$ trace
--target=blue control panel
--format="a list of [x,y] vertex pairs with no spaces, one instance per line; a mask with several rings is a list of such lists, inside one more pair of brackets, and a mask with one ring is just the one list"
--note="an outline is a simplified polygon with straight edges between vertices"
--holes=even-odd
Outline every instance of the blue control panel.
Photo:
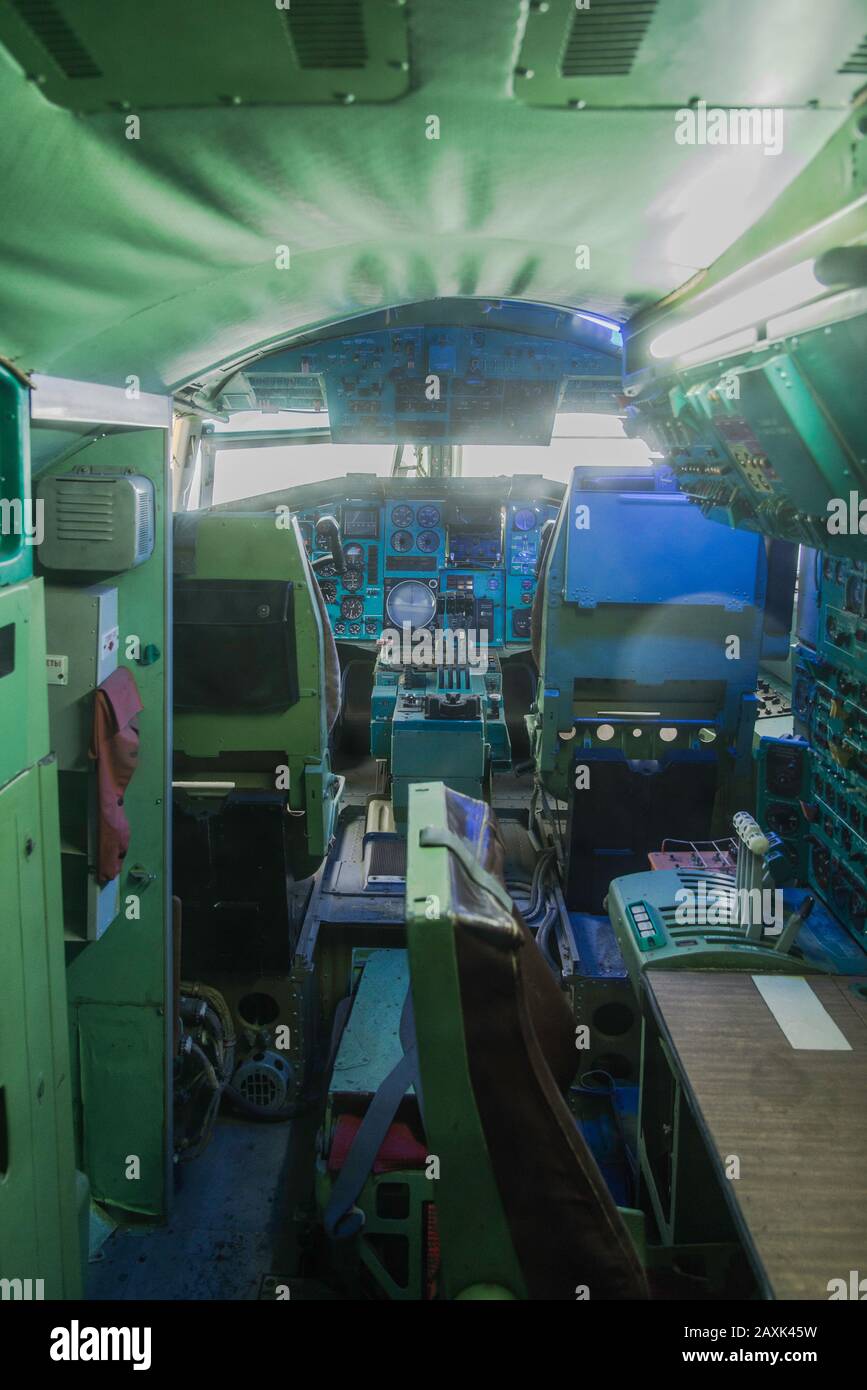
[[525,312],[523,318],[541,320],[530,333],[494,326],[509,315],[492,309],[483,326],[425,325],[404,321],[364,332],[321,339],[271,352],[235,375],[220,400],[225,409],[295,409],[328,412],[332,439],[339,443],[408,442],[434,444],[459,443],[548,445],[557,409],[618,411],[621,407],[620,347],[614,328],[552,309]]
[[329,561],[315,569],[336,639],[374,643],[389,629],[400,633],[407,621],[413,630],[443,628],[486,633],[489,647],[527,647],[530,643],[530,618],[536,587],[535,573],[544,523],[557,515],[558,505],[547,497],[489,502],[476,492],[469,496],[443,494],[438,496],[386,495],[382,501],[345,499],[295,511],[310,556],[316,559],[329,556],[327,535],[317,529],[320,518],[333,515],[340,525],[347,568],[341,576]]

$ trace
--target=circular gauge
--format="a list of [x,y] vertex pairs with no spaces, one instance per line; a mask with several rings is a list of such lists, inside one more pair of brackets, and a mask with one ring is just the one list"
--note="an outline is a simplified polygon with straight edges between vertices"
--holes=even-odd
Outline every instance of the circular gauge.
[[419,532],[417,539],[417,545],[420,550],[426,552],[433,552],[437,550],[439,545],[439,538],[437,532],[430,530]]
[[341,602],[341,606],[340,610],[342,618],[352,621],[360,619],[363,614],[363,603],[361,599],[353,597],[344,597]]
[[343,550],[345,562],[348,567],[359,569],[363,569],[365,560],[365,556],[363,546],[352,543],[344,546]]
[[346,591],[351,592],[356,592],[362,585],[364,581],[364,577],[361,571],[354,569],[348,569],[344,572],[343,579],[343,586]]
[[406,530],[398,530],[393,533],[391,539],[391,545],[392,549],[403,554],[413,548],[413,538],[411,533]]
[[325,602],[330,604],[336,602],[337,593],[336,586],[333,582],[326,581],[320,585],[322,596]]
[[410,506],[402,504],[394,507],[391,515],[392,523],[397,527],[405,528],[413,523],[414,515],[413,510]]
[[396,584],[389,593],[386,602],[386,614],[391,623],[396,627],[402,629],[402,625],[408,622],[414,630],[427,626],[433,618],[436,610],[436,594],[424,583],[417,580],[405,580]]
[[324,518],[319,522],[317,522],[315,529],[315,536],[316,544],[319,549],[326,550],[330,548],[330,538],[333,533],[333,528],[329,525],[324,525]]
[[315,572],[318,579],[326,578],[336,577],[337,571],[336,567],[333,563],[330,562],[317,565]]
[[536,515],[534,511],[528,508],[519,509],[514,515],[513,524],[516,530],[523,531],[529,531],[535,527],[537,523]]
[[427,528],[434,528],[438,526],[440,522],[440,512],[438,508],[432,505],[426,505],[419,508],[417,514],[417,521],[420,526]]

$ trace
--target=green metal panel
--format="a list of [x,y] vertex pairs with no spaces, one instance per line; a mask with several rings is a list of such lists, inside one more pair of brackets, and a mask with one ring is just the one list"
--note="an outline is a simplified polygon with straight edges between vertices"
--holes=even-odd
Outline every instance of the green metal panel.
[[[531,0],[515,77],[515,96],[530,105],[618,108],[685,107],[697,92],[715,106],[804,106],[810,102],[845,107],[858,79],[841,71],[843,61],[863,38],[864,11],[860,0],[846,0],[835,6],[837,25],[815,25],[814,0],[766,0],[758,7],[753,0],[728,0],[723,15],[718,8],[653,0]],[[811,63],[803,64],[804,30],[810,29]]]
[[446,1298],[477,1296],[469,1291],[480,1285],[495,1286],[504,1297],[526,1298],[526,1291],[494,1176],[471,1085],[464,1033],[454,935],[455,913],[448,848],[420,845],[420,834],[427,827],[447,827],[445,787],[442,782],[410,786],[407,841],[406,920],[413,1003],[428,1145],[441,1162],[436,1200],[443,1255],[443,1281]]
[[[96,1198],[119,1207],[158,1216],[166,1214],[170,1199],[171,1144],[168,1075],[170,1058],[170,864],[168,840],[170,643],[167,538],[170,502],[166,431],[145,429],[100,435],[51,465],[51,472],[63,472],[85,461],[94,469],[125,470],[152,478],[156,492],[155,548],[149,560],[133,570],[103,578],[118,588],[119,660],[132,671],[142,698],[140,763],[123,799],[132,839],[120,878],[120,914],[98,942],[69,944],[67,980],[75,1054],[73,1061],[78,1151]],[[142,653],[151,648],[145,665],[126,653],[131,636],[139,637]],[[126,915],[130,897],[137,899],[138,918]],[[139,1177],[127,1160],[132,1155],[140,1159]],[[72,794],[64,778],[63,798]],[[151,879],[136,877],[139,869]]]
[[43,1280],[45,1298],[81,1297],[81,1271],[73,1147],[70,1076],[63,971],[59,876],[59,840],[55,765],[47,761],[18,775],[0,793],[0,880],[3,886],[3,929],[0,933],[0,978],[4,987],[0,1020],[0,1278]]
[[[161,1010],[136,1003],[92,1003],[80,1000],[76,1002],[82,1114],[82,1163],[95,1196],[132,1211],[153,1215],[159,1197],[154,1196],[164,1160],[165,1130],[157,1107],[162,1099],[162,1087],[157,1084],[165,1059],[165,1028]],[[141,1177],[127,1176],[133,1157],[140,1159]]]
[[48,714],[45,674],[45,623],[42,579],[0,589],[0,787],[22,769],[32,765],[49,752]]
[[145,7],[132,0],[49,0],[9,0],[0,13],[0,37],[29,77],[50,101],[80,112],[246,104],[269,105],[392,100],[407,91],[409,62],[405,11],[388,0],[287,0],[280,4],[251,5],[237,0],[151,0]]

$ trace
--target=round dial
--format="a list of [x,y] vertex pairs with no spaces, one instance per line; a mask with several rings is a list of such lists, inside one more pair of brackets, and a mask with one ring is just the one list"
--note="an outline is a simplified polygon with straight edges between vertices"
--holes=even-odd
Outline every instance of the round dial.
[[392,549],[403,554],[413,548],[413,538],[411,533],[406,530],[398,530],[393,533],[391,539],[391,545]]
[[419,525],[425,528],[433,528],[438,526],[440,522],[440,511],[436,506],[430,505],[420,506],[417,512],[417,520]]
[[335,603],[337,594],[336,586],[333,582],[327,581],[320,585],[322,596],[326,603]]
[[437,532],[430,530],[419,532],[417,539],[417,545],[420,550],[426,552],[433,552],[437,550],[439,543],[439,538]]
[[395,585],[389,593],[386,602],[386,613],[389,620],[395,627],[402,629],[402,624],[408,621],[413,629],[425,627],[432,621],[436,610],[436,594],[425,584],[417,580],[404,580]]
[[537,523],[536,515],[534,511],[528,508],[524,508],[517,511],[514,515],[513,523],[515,528],[520,531],[529,531],[535,527]]
[[330,548],[329,539],[333,533],[331,526],[324,526],[321,522],[317,522],[315,529],[316,546],[320,549],[326,550]]
[[343,579],[343,586],[346,591],[351,592],[356,592],[362,585],[364,581],[364,577],[361,571],[354,569],[348,569],[344,572]]
[[344,546],[343,550],[345,563],[349,567],[357,569],[363,569],[365,559],[364,548],[360,545],[351,543]]
[[361,618],[363,614],[363,603],[361,599],[354,597],[344,597],[341,602],[340,612],[342,617],[347,620],[357,620]]
[[317,566],[315,572],[319,579],[326,578],[331,578],[337,575],[336,567],[333,563],[329,562]]
[[414,516],[413,509],[409,506],[403,504],[394,507],[391,516],[393,525],[403,528],[412,524]]

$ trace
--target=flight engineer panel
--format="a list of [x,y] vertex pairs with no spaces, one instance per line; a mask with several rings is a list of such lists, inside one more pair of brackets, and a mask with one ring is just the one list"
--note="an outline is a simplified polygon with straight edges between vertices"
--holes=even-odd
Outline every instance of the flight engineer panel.
[[409,496],[405,493],[379,501],[350,499],[295,512],[309,553],[314,560],[329,555],[328,532],[317,524],[323,516],[335,516],[340,524],[346,567],[341,576],[332,562],[317,565],[316,572],[336,639],[374,643],[388,630],[449,628],[474,632],[491,647],[528,647],[542,529],[546,521],[556,517],[559,504],[546,498],[507,498],[503,503],[478,496]]

